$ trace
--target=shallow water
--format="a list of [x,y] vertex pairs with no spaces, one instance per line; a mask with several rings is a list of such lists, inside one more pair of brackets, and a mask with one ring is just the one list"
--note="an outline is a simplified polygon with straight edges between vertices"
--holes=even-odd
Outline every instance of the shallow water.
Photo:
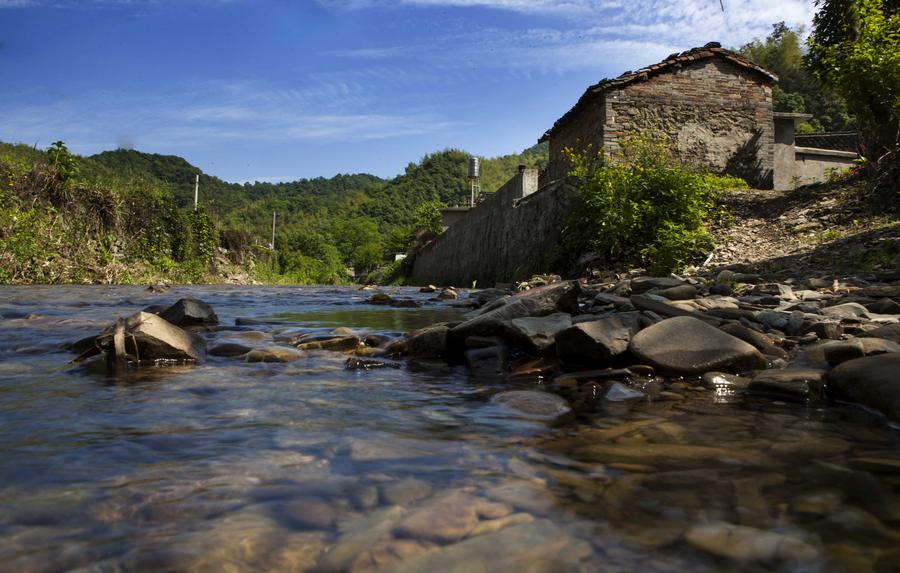
[[[362,304],[367,293],[342,288],[180,287],[155,295],[137,287],[1,287],[0,302],[0,571],[354,571],[377,570],[428,571],[892,571],[900,562],[900,447],[897,432],[858,408],[759,401],[707,390],[689,381],[661,382],[667,393],[650,402],[607,403],[588,395],[566,395],[584,406],[576,419],[554,427],[520,418],[488,401],[492,394],[511,387],[534,389],[539,382],[506,383],[472,378],[463,367],[424,363],[371,371],[346,371],[342,354],[317,350],[290,364],[250,364],[227,358],[211,358],[202,365],[147,369],[117,378],[67,363],[75,356],[60,346],[96,332],[117,316],[190,295],[211,303],[224,325],[242,327],[203,334],[210,341],[269,337],[293,328],[327,331],[339,326],[391,336],[461,314],[446,303],[429,302],[421,309],[393,309]],[[425,301],[427,296],[403,289],[398,293]]]

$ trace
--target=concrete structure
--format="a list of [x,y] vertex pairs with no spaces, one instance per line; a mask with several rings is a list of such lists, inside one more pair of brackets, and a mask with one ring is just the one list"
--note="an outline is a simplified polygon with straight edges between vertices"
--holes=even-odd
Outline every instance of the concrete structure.
[[540,141],[549,141],[550,157],[545,181],[560,179],[570,170],[563,152],[564,148],[602,150],[613,159],[621,153],[620,143],[633,133],[668,140],[682,162],[715,172],[736,175],[757,186],[770,188],[772,184],[774,131],[771,90],[777,77],[746,59],[721,47],[715,42],[703,47],[672,55],[662,62],[591,86],[573,107],[546,132]]
[[443,232],[444,231],[459,221],[462,220],[470,209],[470,207],[447,207],[439,209],[442,219]]
[[496,283],[523,280],[551,268],[556,261],[558,240],[568,214],[571,197],[574,190],[561,182],[538,190],[538,172],[534,169],[523,169],[496,192],[488,195],[468,213],[415,255],[410,280],[411,284],[433,284],[470,286],[474,280],[480,287],[490,287]]
[[849,147],[854,139],[848,134],[811,134],[805,137],[795,135],[795,125],[811,118],[810,114],[786,113],[774,113],[775,134],[774,155],[774,188],[780,190],[790,190],[802,185],[824,181],[832,175],[853,167],[858,156],[855,151],[799,146],[795,143],[798,137],[813,143],[835,147]]

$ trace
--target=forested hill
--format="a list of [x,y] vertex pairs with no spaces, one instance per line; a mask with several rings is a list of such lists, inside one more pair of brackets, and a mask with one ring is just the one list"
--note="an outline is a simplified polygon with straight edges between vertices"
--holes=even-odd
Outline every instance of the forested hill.
[[[425,203],[435,202],[447,205],[458,205],[468,201],[467,167],[470,154],[457,150],[446,150],[427,155],[417,163],[410,163],[404,173],[388,181],[369,174],[341,175],[279,183],[258,182],[243,184],[230,183],[206,174],[180,157],[120,149],[86,157],[86,162],[94,165],[99,173],[107,172],[121,178],[137,181],[149,178],[161,182],[171,189],[176,204],[184,208],[192,203],[195,177],[200,175],[200,200],[222,225],[243,230],[260,237],[265,236],[271,224],[272,212],[277,212],[287,229],[296,225],[330,227],[331,219],[363,216],[372,220],[381,232],[388,233],[393,227],[409,225],[414,221],[416,210]],[[485,159],[482,163],[482,188],[486,193],[496,190],[514,174],[520,162],[534,168],[546,165],[547,145],[537,145],[520,153]]]
[[[120,149],[82,158],[70,153],[62,141],[45,150],[0,142],[0,261],[0,282],[145,282],[160,278],[193,282],[217,279],[216,247],[224,246],[235,264],[255,268],[254,277],[265,282],[346,282],[348,266],[361,273],[390,268],[396,253],[404,253],[416,243],[422,230],[440,230],[439,206],[464,204],[469,198],[467,166],[470,154],[457,150],[439,151],[408,165],[404,173],[388,181],[370,174],[337,175],[282,183],[230,183],[206,174],[181,157]],[[482,190],[491,193],[513,176],[520,164],[543,168],[547,157],[546,146],[534,146],[522,153],[482,160]],[[273,212],[277,213],[276,252],[269,250]],[[199,175],[200,211],[193,211],[194,180]],[[243,252],[255,253],[245,260]]]

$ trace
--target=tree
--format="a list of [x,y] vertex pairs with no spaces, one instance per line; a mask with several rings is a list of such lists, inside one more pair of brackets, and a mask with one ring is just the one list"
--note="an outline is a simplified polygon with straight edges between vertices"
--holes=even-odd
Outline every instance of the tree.
[[877,159],[900,144],[900,0],[817,0],[818,11],[813,21],[813,31],[808,41],[809,51],[805,60],[815,76],[843,96],[860,121],[860,144],[865,155]]
[[778,112],[807,113],[814,115],[811,121],[798,125],[798,131],[804,132],[819,131],[842,131],[855,129],[855,119],[848,113],[845,102],[833,90],[823,86],[810,72],[805,63],[805,50],[801,39],[803,32],[803,28],[791,29],[783,21],[773,25],[773,32],[763,40],[754,40],[738,49],[739,53],[777,75],[780,81],[773,89],[773,109]]

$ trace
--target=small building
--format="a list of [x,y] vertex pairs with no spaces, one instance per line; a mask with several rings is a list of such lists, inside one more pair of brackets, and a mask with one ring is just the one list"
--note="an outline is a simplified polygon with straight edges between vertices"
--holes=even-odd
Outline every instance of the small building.
[[542,177],[542,186],[567,174],[570,167],[563,153],[563,149],[603,151],[613,158],[620,153],[620,142],[635,133],[668,140],[682,162],[718,173],[726,173],[744,178],[752,185],[770,189],[773,184],[774,154],[774,135],[772,87],[777,81],[777,76],[714,42],[677,54],[672,54],[660,63],[625,73],[614,79],[605,79],[587,89],[572,109],[564,115],[540,138],[540,142],[549,141],[549,165]]

